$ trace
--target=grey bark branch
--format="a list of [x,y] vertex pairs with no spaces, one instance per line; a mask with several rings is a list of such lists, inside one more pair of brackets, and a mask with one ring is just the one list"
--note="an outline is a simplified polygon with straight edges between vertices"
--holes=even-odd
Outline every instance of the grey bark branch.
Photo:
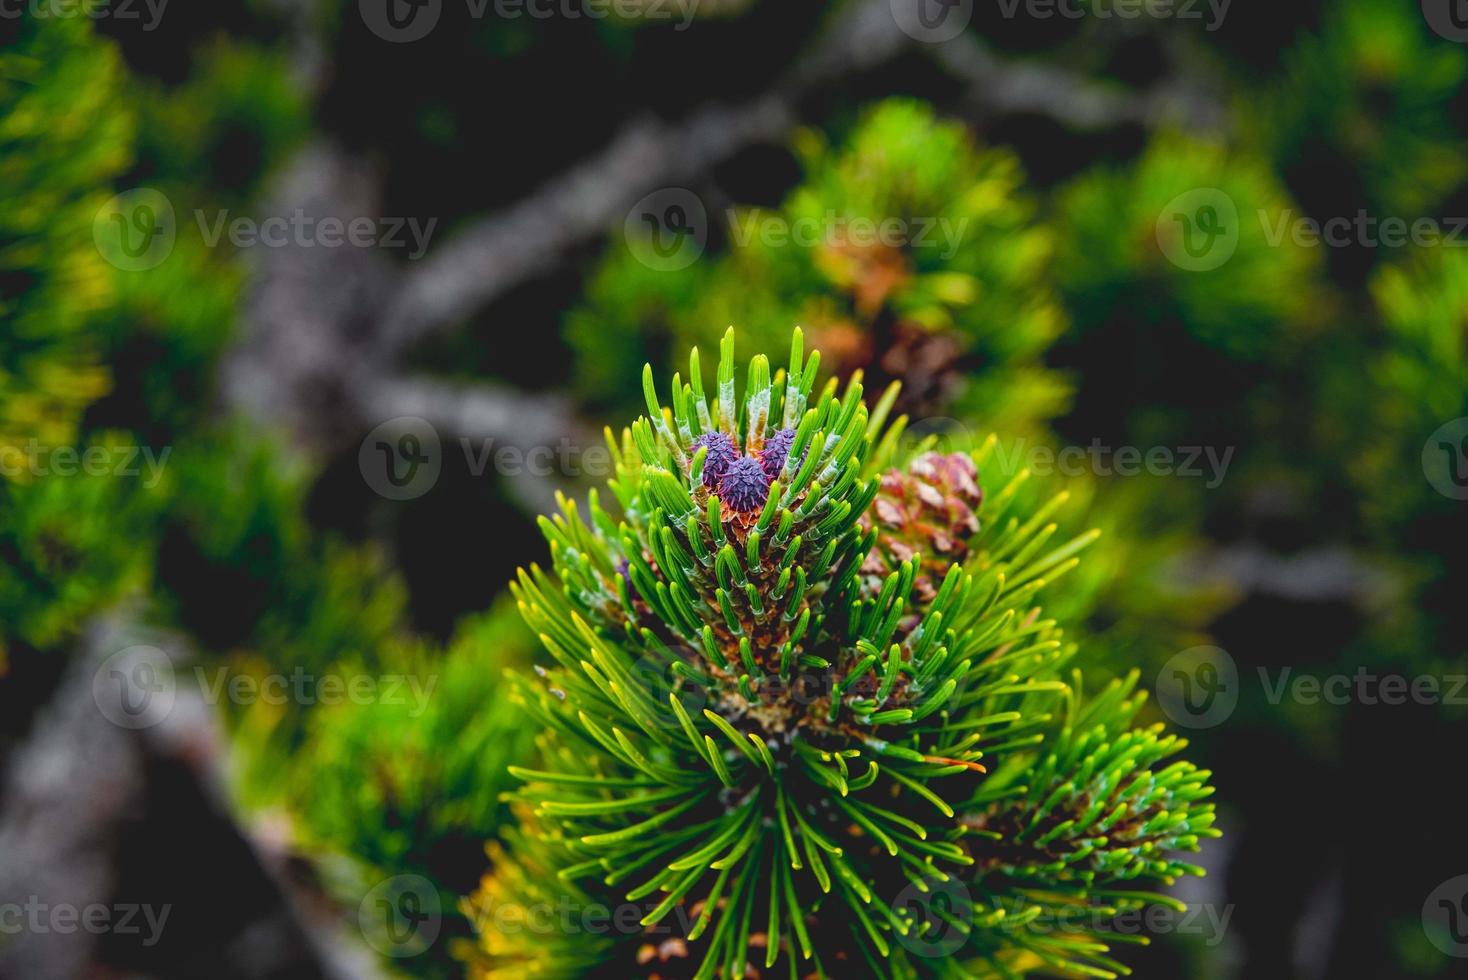
[[629,126],[605,152],[549,183],[512,208],[481,221],[434,252],[412,272],[376,330],[380,353],[392,356],[436,329],[456,323],[510,288],[551,267],[566,250],[611,228],[643,194],[659,186],[693,178],[748,144],[779,137],[795,123],[789,108],[777,98],[767,97],[741,109],[707,108],[681,126],[646,120]]
[[[61,687],[8,767],[0,811],[0,905],[22,910],[21,928],[0,941],[0,976],[43,980],[116,974],[124,964],[107,962],[110,946],[128,946],[125,958],[197,967],[208,975],[253,978],[292,976],[338,980],[379,977],[371,962],[325,922],[312,922],[279,871],[231,820],[221,787],[222,737],[203,694],[178,683],[157,701],[144,701],[137,728],[118,723],[122,695],[114,683],[141,663],[185,665],[190,655],[176,636],[137,627],[126,614],[96,620],[85,633]],[[101,908],[118,927],[104,945],[83,917]],[[200,878],[178,870],[205,861],[211,870],[201,891]],[[134,924],[124,931],[122,915]]]
[[949,74],[964,83],[968,103],[980,114],[1026,113],[1046,116],[1078,129],[1093,130],[1128,124],[1156,127],[1170,125],[1196,129],[1219,129],[1223,124],[1221,106],[1186,79],[1171,79],[1147,92],[1138,93],[1118,86],[1101,84],[1078,73],[1040,63],[1028,63],[996,56],[975,39],[965,35],[932,47],[934,57]]
[[[529,394],[487,384],[464,386],[429,379],[383,378],[361,384],[362,414],[370,421],[415,415],[428,421],[442,435],[461,444],[441,447],[446,454],[462,450],[467,466],[492,468],[510,493],[528,513],[550,513],[556,509],[555,490],[572,490],[572,474],[561,461],[583,459],[586,448],[601,444],[601,438],[592,427],[579,420],[567,399],[559,396]],[[499,453],[509,447],[517,451],[510,465],[501,464]]]

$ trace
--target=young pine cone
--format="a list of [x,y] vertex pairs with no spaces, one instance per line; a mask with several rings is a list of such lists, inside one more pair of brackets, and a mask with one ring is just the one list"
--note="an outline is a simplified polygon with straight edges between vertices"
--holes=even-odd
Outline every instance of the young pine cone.
[[969,539],[979,531],[978,511],[984,494],[977,482],[977,469],[968,454],[927,452],[911,461],[905,472],[893,468],[882,475],[879,493],[861,524],[863,531],[878,528],[878,538],[861,569],[871,591],[879,591],[885,577],[916,553],[922,555],[922,563],[913,588],[913,598],[923,605],[933,600],[950,566],[966,559]]

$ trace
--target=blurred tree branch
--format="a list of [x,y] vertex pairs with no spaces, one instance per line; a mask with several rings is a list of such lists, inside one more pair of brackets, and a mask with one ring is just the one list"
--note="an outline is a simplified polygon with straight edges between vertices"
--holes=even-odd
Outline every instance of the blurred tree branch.
[[22,928],[0,945],[0,977],[71,977],[113,975],[217,975],[222,968],[240,979],[290,976],[340,980],[381,976],[371,959],[336,934],[337,924],[317,917],[284,875],[283,856],[270,853],[236,824],[220,794],[223,745],[214,713],[201,691],[169,680],[166,707],[157,719],[134,729],[114,723],[102,708],[112,673],[136,670],[141,661],[122,659],[130,648],[182,667],[191,656],[180,636],[139,626],[126,610],[92,620],[58,691],[5,772],[0,819],[0,901],[21,909],[36,907],[43,918],[68,907],[75,923],[85,911],[103,906],[118,916],[141,907],[156,918],[135,915],[134,934],[119,929],[104,942],[92,928]]
[[[454,436],[519,442],[526,426],[571,437],[587,429],[564,399],[537,400],[532,408],[521,393],[499,389],[459,390],[404,378],[400,360],[416,343],[453,327],[513,289],[555,267],[570,249],[607,233],[639,198],[660,187],[693,181],[746,146],[781,139],[800,122],[800,101],[852,74],[876,68],[915,48],[929,53],[963,86],[964,100],[976,117],[1019,112],[1045,114],[1071,127],[1091,129],[1123,124],[1196,123],[1218,115],[1198,92],[1170,83],[1140,97],[1062,69],[999,58],[968,33],[938,45],[920,44],[899,30],[887,0],[856,0],[835,17],[817,45],[763,95],[739,106],[708,106],[679,123],[645,118],[629,124],[602,152],[557,176],[517,204],[482,218],[405,270],[365,249],[261,249],[242,341],[226,366],[226,400],[259,419],[283,425],[308,447],[344,446],[381,420],[400,413],[432,416]],[[282,176],[270,213],[352,216],[377,213],[379,178],[340,148],[319,142],[304,150]],[[518,496],[543,500],[549,492],[520,489]]]

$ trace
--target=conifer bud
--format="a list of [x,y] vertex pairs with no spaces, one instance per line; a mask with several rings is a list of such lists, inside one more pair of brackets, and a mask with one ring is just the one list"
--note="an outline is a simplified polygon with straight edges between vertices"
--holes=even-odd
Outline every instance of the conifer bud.
[[983,498],[974,463],[967,454],[928,452],[912,460],[905,470],[892,469],[883,474],[874,504],[861,521],[862,530],[878,529],[878,540],[861,568],[871,591],[879,591],[886,576],[917,554],[923,556],[913,589],[914,597],[923,603],[933,600],[949,567],[967,558],[969,541],[980,529],[977,513]]

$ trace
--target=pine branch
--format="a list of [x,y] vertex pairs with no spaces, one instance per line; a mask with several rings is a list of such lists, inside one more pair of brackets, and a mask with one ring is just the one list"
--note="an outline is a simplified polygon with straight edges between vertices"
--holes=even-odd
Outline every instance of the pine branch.
[[[902,444],[903,418],[886,425],[895,389],[867,409],[860,378],[815,388],[819,358],[795,331],[788,367],[774,371],[762,354],[736,372],[733,330],[722,341],[714,385],[706,389],[698,351],[664,394],[645,370],[646,415],[608,442],[616,463],[610,501],[561,502],[543,524],[553,569],[523,569],[512,590],[529,627],[539,635],[552,664],[515,683],[515,696],[543,732],[537,764],[516,770],[522,828],[468,907],[539,904],[571,882],[581,900],[634,908],[636,925],[589,944],[577,934],[534,950],[485,928],[474,967],[485,976],[548,976],[609,970],[619,975],[745,976],[747,970],[841,975],[857,968],[882,976],[958,976],[1041,967],[1114,976],[1103,937],[1024,927],[1067,906],[1122,912],[1162,899],[1135,886],[1202,871],[1171,856],[1214,834],[1206,773],[1168,759],[1184,746],[1156,728],[1135,729],[1135,676],[1082,700],[1079,672],[1062,673],[1078,652],[1033,602],[1042,590],[1075,566],[1094,533],[1057,544],[1050,514],[1063,498],[1031,514],[1016,511],[1022,477],[984,493],[977,468],[995,447],[992,438],[971,457]],[[934,895],[952,892],[963,900],[938,916],[948,937],[933,947]]]

